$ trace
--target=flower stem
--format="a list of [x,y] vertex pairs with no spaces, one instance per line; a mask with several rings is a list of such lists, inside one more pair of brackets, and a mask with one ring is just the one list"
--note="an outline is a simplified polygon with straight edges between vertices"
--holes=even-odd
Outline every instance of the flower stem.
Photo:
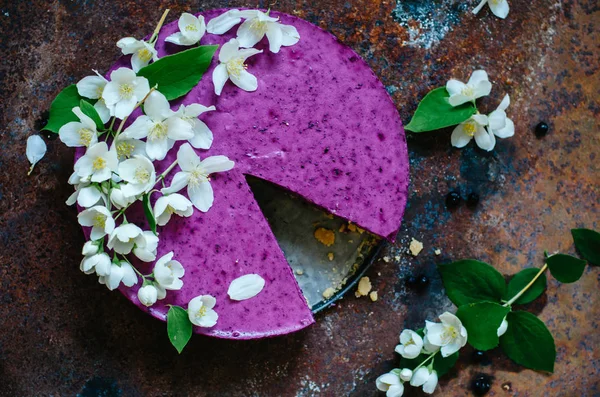
[[415,371],[416,371],[423,366],[436,355],[439,351],[434,353],[433,353],[422,362],[416,367],[412,370]]
[[530,282],[520,291],[512,298],[503,305],[505,307],[510,306],[529,289],[541,275],[541,274],[545,272],[549,265],[545,264],[544,265]]
[[162,26],[164,23],[168,13],[169,13],[170,9],[166,9],[163,14],[150,39],[149,42],[152,43],[158,38],[158,35]]
[[[159,178],[160,180],[164,179],[167,174],[171,172],[174,167],[178,164],[178,160],[175,160],[164,172],[160,174]],[[157,182],[158,184],[158,181]]]

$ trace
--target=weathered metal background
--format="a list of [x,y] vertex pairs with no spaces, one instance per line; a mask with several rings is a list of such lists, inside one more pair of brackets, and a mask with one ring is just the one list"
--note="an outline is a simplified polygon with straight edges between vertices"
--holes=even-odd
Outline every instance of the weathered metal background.
[[[400,328],[417,326],[450,308],[434,264],[472,256],[490,262],[507,275],[542,262],[543,250],[573,252],[569,229],[578,225],[600,229],[599,194],[600,101],[600,5],[597,0],[510,0],[511,12],[505,21],[492,16],[486,8],[478,17],[469,13],[476,1],[279,0],[275,3],[234,1],[0,1],[1,106],[0,151],[0,394],[10,396],[33,395],[81,395],[308,396],[375,396],[374,379],[395,365],[397,357],[393,351]],[[60,89],[90,73],[91,68],[106,70],[119,55],[114,43],[125,34],[140,37],[151,31],[164,8],[171,7],[170,21],[181,12],[228,6],[258,6],[295,14],[329,30],[364,57],[391,92],[404,121],[408,121],[419,99],[431,88],[442,85],[450,77],[466,79],[474,68],[486,68],[495,84],[491,98],[481,101],[483,110],[492,110],[506,92],[512,97],[509,113],[518,128],[515,137],[499,142],[495,151],[487,154],[472,147],[460,150],[450,148],[448,131],[409,137],[412,185],[406,217],[397,243],[384,252],[392,261],[380,261],[368,273],[381,298],[376,302],[350,296],[318,316],[318,323],[303,332],[270,340],[237,343],[194,336],[181,357],[169,345],[164,324],[142,313],[119,294],[111,292],[77,270],[83,240],[74,211],[63,204],[71,189],[66,183],[72,164],[72,152],[57,141],[49,143],[49,153],[31,177],[26,178],[25,138],[40,128],[37,122]],[[600,396],[599,269],[589,267],[578,284],[560,285],[550,278],[548,291],[540,301],[527,308],[545,320],[556,340],[558,353],[555,373],[551,376],[520,368],[497,352],[490,353],[491,366],[474,362],[466,348],[456,369],[442,380],[438,396],[469,396],[468,384],[477,372],[494,376],[491,396]],[[475,211],[464,207],[451,212],[444,208],[444,196],[452,189],[478,192],[483,199]],[[422,272],[432,280],[422,293],[406,287],[405,278]],[[405,254],[411,236],[423,241],[426,248],[416,259]],[[543,119],[551,125],[550,133],[540,140],[533,136],[533,126]],[[434,247],[442,249],[442,256],[434,256]]]

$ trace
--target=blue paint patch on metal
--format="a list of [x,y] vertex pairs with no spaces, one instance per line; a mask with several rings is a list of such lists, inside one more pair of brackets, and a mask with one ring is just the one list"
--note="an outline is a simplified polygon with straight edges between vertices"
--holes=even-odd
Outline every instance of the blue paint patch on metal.
[[461,17],[467,10],[469,6],[466,2],[457,2],[453,0],[432,1],[412,0],[404,0],[397,3],[396,7],[392,12],[392,18],[408,30],[409,39],[403,43],[404,45],[420,47],[429,49],[443,39],[448,32],[456,25],[460,22]]

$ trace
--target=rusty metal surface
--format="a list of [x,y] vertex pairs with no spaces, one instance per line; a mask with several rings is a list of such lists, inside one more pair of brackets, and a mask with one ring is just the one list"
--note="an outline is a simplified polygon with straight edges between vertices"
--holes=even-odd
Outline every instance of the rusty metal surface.
[[[505,92],[511,94],[509,113],[517,127],[516,137],[500,141],[495,151],[488,154],[471,147],[456,151],[449,146],[449,131],[409,137],[412,187],[404,224],[397,243],[382,254],[391,258],[390,262],[379,261],[368,273],[381,298],[376,302],[349,296],[318,316],[316,324],[303,332],[270,340],[234,343],[195,336],[180,357],[168,343],[165,325],[138,310],[119,294],[113,293],[77,270],[82,239],[75,212],[62,203],[71,191],[66,182],[72,165],[72,152],[57,141],[49,143],[49,153],[30,178],[26,178],[25,138],[39,128],[38,121],[58,90],[88,74],[90,67],[105,71],[118,55],[114,42],[124,35],[142,36],[151,31],[163,8],[172,7],[171,19],[178,13],[227,6],[257,6],[257,2],[229,1],[13,1],[0,1],[1,108],[0,152],[0,395],[102,395],[287,396],[376,396],[374,378],[394,367],[396,337],[403,327],[416,327],[452,306],[444,296],[434,263],[468,257],[486,260],[508,275],[526,266],[539,265],[544,249],[573,252],[569,229],[578,225],[600,229],[599,197],[600,95],[600,6],[596,0],[509,0],[512,10],[506,20],[496,19],[486,9],[477,17],[469,12],[476,2],[443,0],[371,1],[281,0],[271,7],[300,16],[329,30],[364,57],[389,89],[406,123],[423,94],[453,76],[464,80],[475,67],[486,68],[495,84],[492,97],[481,102],[483,110],[493,110]],[[560,285],[550,277],[547,294],[528,309],[540,315],[557,341],[556,372],[551,376],[520,368],[494,350],[488,366],[473,362],[466,348],[456,369],[442,380],[438,396],[466,396],[473,374],[486,373],[495,377],[490,396],[600,396],[599,269],[588,268],[579,283]],[[482,199],[475,211],[464,207],[452,212],[444,208],[444,196],[452,189],[478,192]],[[404,279],[422,272],[432,280],[423,292],[408,289]],[[416,259],[405,254],[411,236],[423,241],[426,248]],[[550,133],[540,140],[533,136],[533,126],[543,119],[550,124]],[[442,249],[442,255],[434,256],[433,247]]]

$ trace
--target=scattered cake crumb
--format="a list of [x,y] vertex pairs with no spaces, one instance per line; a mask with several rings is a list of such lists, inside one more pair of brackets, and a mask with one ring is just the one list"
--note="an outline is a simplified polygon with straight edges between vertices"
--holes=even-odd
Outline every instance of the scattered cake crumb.
[[434,253],[436,254],[434,255],[441,255],[441,250],[439,249],[435,249]]
[[356,232],[357,230],[357,228],[355,224],[349,222],[347,226],[347,229],[352,232]]
[[346,228],[346,225],[344,224],[342,224],[339,229],[340,234],[341,233],[345,232]]
[[314,233],[314,237],[322,244],[329,247],[330,246],[334,244],[335,240],[335,234],[332,230],[326,229],[321,227],[321,228],[316,229]]
[[376,273],[379,275],[377,276],[381,276],[381,272]]
[[348,244],[349,242],[350,244],[354,243],[354,240],[348,240]]
[[422,250],[423,248],[423,243],[413,238],[412,239],[409,248],[410,252],[413,256],[417,256]]
[[383,259],[384,262],[389,263],[390,261],[390,260],[389,256],[384,256]]
[[333,219],[334,218],[333,214],[328,214],[325,216],[329,219]]
[[296,274],[301,275],[305,274],[304,273],[304,270],[299,268],[300,269],[297,269],[295,270]]
[[372,286],[369,277],[362,277],[359,282],[357,291],[355,292],[355,296],[358,297],[364,296],[368,295],[371,290]]
[[396,254],[395,259],[398,263],[400,261],[400,257],[401,256],[397,255]]
[[376,302],[378,299],[378,293],[377,291],[373,291],[369,293],[369,298],[370,296],[371,301]]
[[333,261],[334,257],[334,253],[332,252],[330,252],[327,254],[329,261]]
[[329,299],[330,298],[334,295],[335,291],[332,287],[328,287],[322,294],[325,299]]

